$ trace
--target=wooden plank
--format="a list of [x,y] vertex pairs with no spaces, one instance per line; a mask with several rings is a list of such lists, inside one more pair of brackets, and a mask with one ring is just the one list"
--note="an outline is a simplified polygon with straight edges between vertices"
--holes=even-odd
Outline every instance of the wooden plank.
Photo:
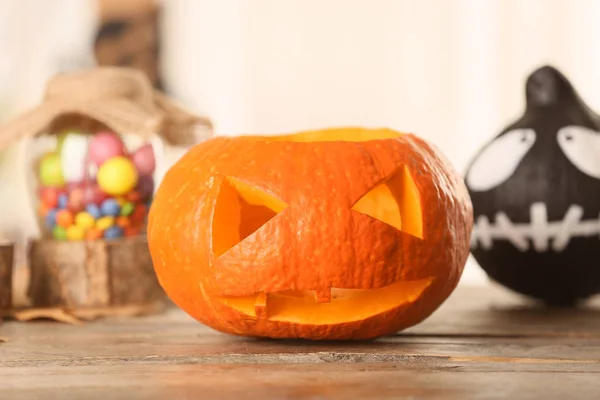
[[596,300],[579,310],[531,308],[518,297],[496,287],[479,289],[461,288],[433,315],[421,324],[397,335],[362,343],[343,343],[245,339],[221,334],[199,324],[177,309],[171,309],[163,314],[137,318],[119,318],[103,320],[80,327],[49,322],[23,323],[10,322],[0,325],[0,334],[11,340],[0,345],[0,399],[49,397],[58,398],[68,393],[69,398],[154,399],[177,398],[259,398],[396,399],[406,397],[433,399],[503,398],[536,399],[591,399],[600,396],[600,304]]
[[455,295],[451,296],[441,308],[423,323],[399,334],[408,334],[444,336],[470,336],[487,337],[492,336],[515,337],[600,337],[600,296],[596,296],[575,309],[558,307],[550,309],[492,283],[488,287],[480,288],[459,289]]
[[392,363],[365,364],[358,367],[348,364],[223,365],[143,365],[133,369],[129,366],[93,367],[55,367],[31,376],[31,369],[15,369],[3,375],[3,399],[10,400],[20,398],[47,398],[174,399],[300,399],[401,399],[405,398],[461,400],[470,399],[595,399],[600,391],[600,380],[596,373],[575,371],[561,373],[500,371],[493,373],[465,368],[462,363],[438,363],[428,362],[412,365]]

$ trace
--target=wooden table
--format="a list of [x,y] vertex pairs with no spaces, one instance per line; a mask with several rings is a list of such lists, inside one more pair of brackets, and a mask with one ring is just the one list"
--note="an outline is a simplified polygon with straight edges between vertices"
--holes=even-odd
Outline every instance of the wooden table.
[[518,296],[495,287],[477,289],[460,287],[446,303],[427,321],[395,336],[368,343],[320,343],[289,341],[252,340],[227,336],[203,327],[175,308],[161,315],[129,319],[113,319],[88,324],[82,327],[49,322],[22,323],[10,322],[0,325],[0,335],[10,340],[0,344],[0,399],[128,399],[329,399],[600,399],[600,301],[592,302],[589,307],[573,311],[562,309],[544,310],[526,304]]

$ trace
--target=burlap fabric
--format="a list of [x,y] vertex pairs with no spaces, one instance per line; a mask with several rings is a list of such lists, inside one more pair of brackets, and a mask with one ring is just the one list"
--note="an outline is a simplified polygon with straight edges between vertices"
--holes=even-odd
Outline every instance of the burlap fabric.
[[45,131],[57,118],[70,115],[81,115],[99,122],[119,133],[134,133],[146,138],[154,134],[161,136],[167,143],[175,145],[193,145],[201,139],[212,135],[212,123],[208,118],[195,115],[187,111],[164,94],[154,90],[149,81],[143,73],[131,68],[111,67],[100,67],[94,69],[84,70],[56,75],[48,82],[43,101],[39,106],[0,126],[0,149],[5,148],[18,140],[28,136],[35,136]]

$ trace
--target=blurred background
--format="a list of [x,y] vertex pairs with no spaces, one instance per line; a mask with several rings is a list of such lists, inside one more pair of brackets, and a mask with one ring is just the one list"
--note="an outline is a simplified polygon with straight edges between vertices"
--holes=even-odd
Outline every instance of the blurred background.
[[[528,74],[541,65],[552,64],[566,74],[586,101],[595,109],[600,109],[600,0],[176,0],[159,2],[147,0],[0,0],[0,121],[4,121],[40,103],[47,78],[59,72],[99,65],[128,65],[145,71],[155,86],[214,122],[217,135],[270,134],[340,125],[388,126],[401,131],[413,132],[435,143],[463,174],[476,151],[523,111],[523,84]],[[481,284],[487,280],[475,262],[470,259],[461,284]],[[11,212],[2,206],[3,219]],[[18,171],[9,179],[19,179]]]

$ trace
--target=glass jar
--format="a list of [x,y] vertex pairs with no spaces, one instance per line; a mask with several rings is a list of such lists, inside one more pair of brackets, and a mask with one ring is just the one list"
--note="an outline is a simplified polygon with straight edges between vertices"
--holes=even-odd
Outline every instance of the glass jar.
[[36,214],[43,238],[68,241],[110,239],[137,236],[145,233],[147,216],[155,188],[156,161],[157,141],[144,139],[139,135],[129,132],[115,132],[101,123],[80,115],[68,115],[58,119],[51,125],[46,134],[38,136],[34,139],[31,153],[33,184]]

